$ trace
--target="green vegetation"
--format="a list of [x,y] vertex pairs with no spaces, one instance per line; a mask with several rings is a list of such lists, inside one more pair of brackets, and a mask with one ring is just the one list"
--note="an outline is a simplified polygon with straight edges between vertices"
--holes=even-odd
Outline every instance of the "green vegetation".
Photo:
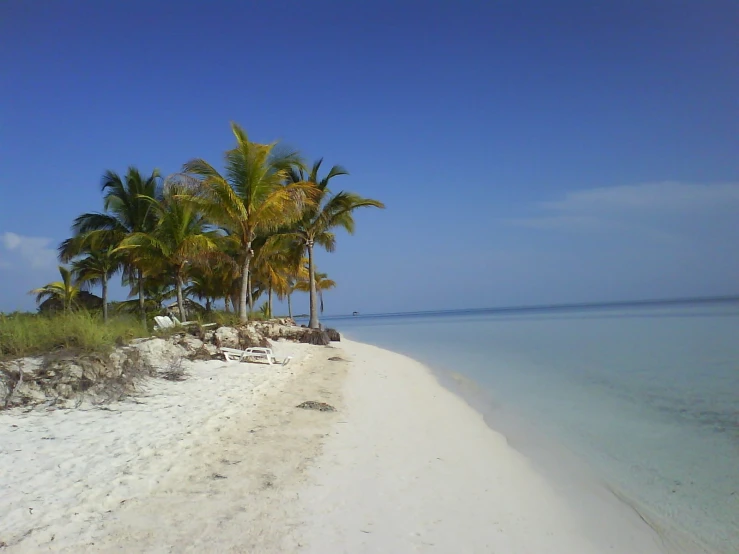
[[329,279],[326,273],[314,272],[314,278],[311,282],[301,281],[296,284],[295,290],[306,291],[311,291],[311,286],[313,291],[317,294],[320,305],[320,311],[322,314],[324,310],[323,291],[332,289],[336,287],[335,281]]
[[134,317],[116,317],[103,324],[101,315],[91,313],[85,310],[58,313],[52,316],[26,313],[0,314],[0,359],[4,359],[45,353],[64,348],[71,348],[86,352],[105,352],[117,343],[127,342],[134,338],[149,335]]
[[319,245],[331,253],[335,248],[336,238],[331,229],[339,227],[353,235],[355,226],[352,212],[359,208],[366,207],[384,208],[384,204],[376,200],[365,198],[353,193],[344,191],[334,194],[328,187],[330,180],[335,177],[349,174],[342,166],[333,166],[327,175],[321,179],[317,176],[323,159],[314,163],[310,174],[306,175],[301,167],[292,167],[290,174],[290,182],[308,182],[315,188],[315,202],[306,206],[300,219],[292,230],[288,228],[287,233],[295,237],[308,255],[309,271],[310,316],[309,327],[314,328],[319,327],[316,299],[317,294],[314,255],[314,245]]
[[[102,176],[103,211],[82,214],[72,222],[73,236],[59,244],[59,257],[62,280],[32,290],[45,313],[0,315],[0,357],[19,356],[64,347],[98,351],[120,340],[148,334],[145,323],[162,311],[164,300],[176,298],[180,318],[229,324],[272,317],[273,297],[287,299],[289,312],[292,317],[291,294],[305,290],[310,296],[310,327],[319,327],[318,313],[323,311],[323,291],[336,287],[336,283],[315,269],[314,245],[333,252],[336,242],[335,227],[354,233],[353,211],[362,207],[384,208],[381,202],[344,191],[333,193],[328,186],[335,177],[349,175],[343,167],[334,165],[324,177],[319,177],[322,160],[315,161],[310,170],[297,152],[286,152],[277,145],[251,142],[242,127],[230,125],[237,144],[225,152],[223,172],[199,158],[183,163],[182,172],[163,179],[156,169],[147,177],[132,165],[122,177],[109,169]],[[108,284],[116,274],[132,289],[127,302],[108,302]],[[102,287],[102,306],[96,297],[85,296],[92,285]],[[206,305],[187,316],[187,306],[196,298]],[[212,309],[219,300],[225,303],[225,311],[217,312]],[[138,312],[139,322],[130,314]],[[254,307],[262,297],[260,309]]]
[[37,303],[47,300],[56,300],[60,301],[65,312],[69,312],[75,305],[80,292],[80,288],[77,284],[73,282],[73,275],[71,270],[63,266],[59,266],[59,272],[63,280],[49,283],[39,288],[31,290],[29,294],[35,294]]

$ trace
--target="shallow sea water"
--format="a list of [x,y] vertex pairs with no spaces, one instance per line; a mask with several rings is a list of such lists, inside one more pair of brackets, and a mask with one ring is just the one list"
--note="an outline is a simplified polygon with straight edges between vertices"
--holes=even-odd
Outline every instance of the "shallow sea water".
[[350,338],[403,353],[432,367],[443,383],[462,395],[519,449],[546,473],[561,473],[556,460],[574,456],[611,490],[642,514],[665,538],[671,549],[684,552],[701,551],[739,553],[739,301],[664,305],[559,308],[326,318],[325,325],[337,328]]

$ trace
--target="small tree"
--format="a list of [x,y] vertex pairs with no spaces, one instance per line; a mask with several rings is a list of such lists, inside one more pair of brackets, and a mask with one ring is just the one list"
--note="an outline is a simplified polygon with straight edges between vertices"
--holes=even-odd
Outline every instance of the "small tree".
[[110,278],[123,268],[125,260],[115,249],[120,239],[118,232],[104,231],[92,231],[66,240],[59,246],[59,257],[62,262],[72,262],[72,270],[82,291],[100,284],[102,289],[103,315],[104,322],[108,322],[108,283]]
[[[335,281],[327,278],[327,274],[325,273],[315,272],[314,286],[320,305],[320,311],[322,314],[324,310],[323,291],[332,289],[337,286]],[[311,291],[311,283],[307,279],[302,281],[298,281],[295,286],[295,290],[307,292]]]
[[74,283],[72,271],[64,266],[58,266],[62,281],[52,282],[47,284],[42,287],[29,291],[29,294],[35,294],[37,304],[41,304],[45,299],[55,299],[61,301],[65,312],[69,312],[75,304],[80,292],[79,286]]

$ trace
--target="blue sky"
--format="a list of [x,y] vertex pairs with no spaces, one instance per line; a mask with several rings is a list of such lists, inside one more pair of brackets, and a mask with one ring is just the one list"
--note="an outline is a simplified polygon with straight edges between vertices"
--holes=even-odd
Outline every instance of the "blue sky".
[[[35,308],[28,290],[56,278],[55,249],[78,213],[102,209],[99,180],[106,168],[122,172],[130,165],[172,173],[193,156],[217,163],[232,142],[228,122],[237,121],[258,141],[283,140],[312,158],[345,165],[352,173],[333,184],[384,201],[388,209],[359,212],[355,237],[341,237],[334,254],[318,253],[318,265],[340,284],[326,296],[326,313],[401,311],[739,293],[739,71],[739,4],[735,1],[679,1],[317,2],[32,2],[9,0],[0,4],[0,153],[0,311]],[[307,310],[307,298],[299,297],[295,309]]]

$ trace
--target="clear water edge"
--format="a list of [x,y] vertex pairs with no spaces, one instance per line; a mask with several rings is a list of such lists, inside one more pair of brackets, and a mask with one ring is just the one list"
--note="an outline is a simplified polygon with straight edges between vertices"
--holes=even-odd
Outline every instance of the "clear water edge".
[[[480,400],[475,392],[471,392],[471,387],[478,387],[475,383],[456,373],[429,369],[440,384],[462,398],[481,415],[488,426],[505,437],[510,446],[526,456],[536,470],[548,480],[581,520],[582,529],[587,532],[594,529],[600,533],[603,529],[602,517],[618,513],[619,509],[615,502],[633,511],[634,515],[654,531],[665,551],[671,554],[718,554],[706,544],[701,544],[700,539],[682,531],[616,486],[597,474],[593,468],[565,445],[547,438],[527,422],[514,417],[505,422],[491,413],[488,405]],[[613,536],[623,530],[620,521],[613,521],[610,531]],[[592,539],[596,544],[605,545],[609,537],[593,535]]]
[[452,313],[406,316],[401,314],[379,318],[343,318],[325,322],[340,329],[348,337],[405,354],[427,365],[442,383],[481,413],[490,427],[504,434],[512,446],[524,454],[583,514],[583,497],[597,503],[608,502],[591,488],[594,483],[631,508],[661,536],[669,553],[739,553],[739,411],[739,303],[731,300],[722,302],[570,310],[550,309],[523,313]]

